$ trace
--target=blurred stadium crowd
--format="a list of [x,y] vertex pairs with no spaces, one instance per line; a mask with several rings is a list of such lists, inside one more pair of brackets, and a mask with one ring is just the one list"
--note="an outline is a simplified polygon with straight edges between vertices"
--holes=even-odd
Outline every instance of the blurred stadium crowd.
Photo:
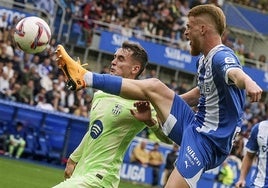
[[[120,33],[129,37],[134,36],[145,40],[149,40],[182,49],[189,50],[188,44],[183,34],[185,21],[185,16],[190,8],[198,4],[205,3],[214,3],[221,7],[224,1],[210,0],[194,0],[190,1],[186,0],[148,0],[144,1],[134,0],[90,0],[59,0],[66,10],[65,21],[73,20],[74,25],[81,30],[85,37],[86,45],[90,45],[94,28],[99,26],[89,20],[100,21],[107,24],[104,29]],[[44,109],[64,112],[74,114],[78,116],[89,117],[91,102],[94,90],[90,89],[82,90],[75,92],[66,89],[63,76],[56,66],[54,51],[58,41],[54,38],[51,40],[49,49],[45,52],[40,54],[34,55],[27,54],[19,50],[13,43],[12,34],[14,31],[14,27],[20,18],[16,17],[9,24],[4,13],[0,18],[0,98],[3,99],[24,103]],[[243,149],[245,140],[248,136],[254,124],[268,117],[268,106],[265,102],[246,104],[244,115],[244,122],[241,134],[238,138],[233,153],[241,159],[244,153]],[[265,54],[255,57],[254,52],[249,52],[241,39],[231,37],[227,30],[223,38],[223,43],[235,50],[244,65],[246,64],[245,59],[253,59],[262,62],[261,69],[267,71],[267,60]],[[268,12],[268,1],[264,0],[231,0],[233,2],[242,4],[263,12]],[[179,94],[186,92],[191,86],[183,84],[178,84],[176,80],[171,80],[167,84],[175,91]],[[47,7],[48,13],[54,14],[49,7],[53,7],[53,1],[41,0],[34,4],[37,7]],[[144,73],[143,77],[157,77],[154,69]],[[103,67],[102,73],[109,73],[109,67]],[[119,31],[114,29],[114,25],[122,27]],[[17,0],[17,2],[27,2],[23,0]],[[27,3],[34,3],[34,1],[28,1]],[[60,15],[61,11],[55,14]]]

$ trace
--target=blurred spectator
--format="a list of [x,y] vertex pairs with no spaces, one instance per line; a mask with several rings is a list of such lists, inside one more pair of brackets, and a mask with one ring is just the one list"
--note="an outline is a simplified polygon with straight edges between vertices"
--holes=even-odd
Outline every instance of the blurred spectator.
[[233,41],[230,35],[230,30],[227,28],[226,28],[222,36],[222,43],[230,48],[234,49],[233,48]]
[[9,137],[9,156],[12,157],[15,150],[16,150],[16,154],[15,156],[17,159],[20,158],[24,150],[26,143],[26,141],[24,139],[25,135],[24,126],[22,122],[17,122],[17,123],[14,129],[11,130]]
[[5,98],[6,95],[9,88],[9,83],[8,76],[5,72],[4,74],[3,65],[3,63],[0,62],[0,98]]
[[166,158],[165,162],[164,179],[164,185],[166,184],[169,177],[174,168],[174,164],[178,156],[178,154],[179,146],[175,144],[173,144],[172,150],[169,152]]
[[222,163],[219,174],[216,176],[216,180],[225,185],[230,186],[234,183],[234,173],[230,165],[227,160],[227,159]]
[[11,41],[10,39],[7,39],[4,45],[6,49],[6,53],[9,58],[9,61],[11,58],[12,60],[14,56],[14,52]]
[[39,1],[34,1],[34,3],[36,7],[36,8],[44,10],[50,14],[52,17],[54,14],[54,9],[55,5],[54,4],[54,0],[37,0]]
[[124,36],[129,37],[129,38],[133,36],[133,35],[132,31],[133,33],[131,26],[130,28],[129,22],[127,19],[124,24],[121,26],[123,26],[121,30],[121,34]]
[[266,57],[264,54],[261,54],[258,59],[258,60],[260,64],[260,68],[265,71],[267,72],[268,70],[267,62]]
[[20,102],[25,103],[30,105],[34,105],[34,82],[33,80],[29,80],[26,84],[22,85],[19,91],[19,98],[18,102]]
[[178,89],[177,81],[173,79],[171,79],[170,84],[169,82],[168,87],[174,91]]
[[157,78],[157,73],[155,69],[151,69],[149,72],[149,73],[146,78]]
[[19,97],[19,91],[21,87],[19,83],[16,83],[12,84],[12,85],[6,93],[6,99],[9,100],[14,101],[14,102],[18,101]]
[[237,37],[233,44],[233,50],[236,51],[240,51],[240,49],[243,53],[245,51],[245,47],[243,39],[238,37],[238,39]]
[[139,77],[140,80],[145,79],[146,79],[147,75],[147,71],[146,68],[145,68]]
[[96,0],[86,2],[81,8],[82,8],[82,16],[83,20],[81,22],[82,28],[84,33],[86,44],[89,45],[91,44],[92,36],[93,35],[94,23],[93,24],[92,20],[101,20],[102,16],[102,7],[100,6],[99,5]]
[[47,92],[45,88],[41,88],[38,92],[34,97],[34,103],[37,104],[39,102],[40,98],[44,98],[45,97]]
[[47,74],[42,76],[40,80],[40,83],[41,87],[45,88],[48,92],[49,91],[53,89],[53,78],[54,76],[52,72],[48,72]]
[[39,95],[37,100],[37,104],[36,107],[39,108],[44,109],[42,110],[47,110],[51,111],[55,110],[53,106],[51,105],[53,104],[48,103],[45,98],[45,96],[43,96]]
[[45,96],[46,102],[52,105],[55,110],[62,111],[61,107],[64,107],[62,106],[61,105],[61,91],[60,89],[58,80],[53,80],[52,90],[51,88],[49,91],[48,90]]
[[0,43],[1,47],[0,45],[1,50],[0,51],[1,51],[0,58],[0,62],[6,63],[8,61],[12,58],[10,55],[11,54],[8,54],[7,48],[7,44],[5,43]]
[[149,166],[153,167],[152,168],[152,175],[153,179],[152,184],[153,187],[158,185],[160,174],[160,168],[161,166],[164,162],[163,156],[161,152],[159,150],[159,143],[155,142],[157,143],[154,143],[153,148],[149,153]]
[[49,57],[45,57],[44,61],[40,64],[39,63],[38,70],[39,75],[42,79],[42,77],[46,76],[53,71],[53,67],[51,65],[51,59]]
[[148,167],[149,159],[149,154],[147,150],[146,151],[146,146],[147,144],[145,140],[141,140],[141,142],[137,145],[135,147],[132,152],[131,157],[131,159],[130,159],[132,163],[140,164],[141,165],[146,167],[147,165]]
[[7,61],[5,66],[3,67],[3,71],[7,76],[7,78],[8,80],[12,78],[14,75],[13,63],[12,60],[8,60],[10,61]]
[[202,4],[202,0],[193,0],[191,3],[189,8],[191,9],[192,8],[198,5],[201,5]]
[[239,59],[242,66],[245,66],[245,60],[244,49],[243,48],[239,48],[239,49],[235,51],[235,53]]
[[0,41],[6,42],[5,41],[7,40],[8,30],[8,24],[7,13],[5,12],[4,11],[0,18],[0,37],[1,35]]
[[181,40],[179,41],[179,45],[180,49],[186,51],[190,51],[190,46],[189,42],[184,34],[181,35]]
[[178,94],[183,94],[187,92],[188,91],[187,86],[188,88],[187,83],[183,82],[177,87],[178,88],[174,91],[177,91]]
[[255,53],[251,51],[244,53],[245,59],[246,57],[245,61],[245,65],[249,66],[250,67],[256,67],[255,60],[256,60],[255,55]]
[[102,71],[101,69],[100,74],[109,74],[110,70],[110,67],[108,65],[104,65],[102,68]]
[[74,111],[74,115],[83,117],[88,118],[89,118],[88,110],[87,106],[81,105],[77,107]]
[[176,2],[180,2],[181,4],[179,10],[180,8],[180,14],[181,12],[182,16],[187,16],[188,13],[190,9],[189,6],[189,1],[187,0],[182,0],[178,1],[174,1]]

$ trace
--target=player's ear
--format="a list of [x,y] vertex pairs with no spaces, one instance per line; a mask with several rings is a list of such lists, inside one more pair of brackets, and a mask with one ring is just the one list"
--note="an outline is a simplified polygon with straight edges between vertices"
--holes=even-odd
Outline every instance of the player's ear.
[[133,73],[135,73],[135,74],[139,72],[141,68],[141,66],[139,65],[134,65],[132,68]]

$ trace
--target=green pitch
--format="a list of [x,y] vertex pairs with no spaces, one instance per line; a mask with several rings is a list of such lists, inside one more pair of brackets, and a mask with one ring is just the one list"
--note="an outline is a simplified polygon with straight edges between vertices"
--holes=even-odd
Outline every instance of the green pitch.
[[[17,160],[4,157],[0,157],[0,187],[7,188],[49,188],[63,180],[63,168],[56,168],[49,165],[42,165],[22,160]],[[135,185],[129,182],[121,181],[119,188],[144,188],[149,186]]]

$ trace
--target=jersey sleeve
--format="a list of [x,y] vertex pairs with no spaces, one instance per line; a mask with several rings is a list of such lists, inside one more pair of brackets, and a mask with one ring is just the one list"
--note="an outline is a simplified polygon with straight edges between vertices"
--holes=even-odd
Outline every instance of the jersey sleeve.
[[213,70],[217,70],[218,77],[219,76],[223,77],[223,78],[228,85],[234,84],[228,77],[228,72],[232,69],[237,69],[235,68],[242,69],[242,66],[241,66],[239,61],[237,57],[230,51],[225,50],[217,52],[213,58],[213,66],[215,66],[217,67]]
[[259,128],[259,124],[257,124],[252,128],[250,136],[247,143],[246,142],[246,147],[250,153],[256,153],[259,149],[259,148],[257,140],[258,132]]
[[70,157],[73,161],[77,163],[80,159],[82,155],[84,148],[87,142],[87,139],[89,135],[89,132],[87,132],[84,136],[82,140],[78,146],[73,152],[70,156]]

